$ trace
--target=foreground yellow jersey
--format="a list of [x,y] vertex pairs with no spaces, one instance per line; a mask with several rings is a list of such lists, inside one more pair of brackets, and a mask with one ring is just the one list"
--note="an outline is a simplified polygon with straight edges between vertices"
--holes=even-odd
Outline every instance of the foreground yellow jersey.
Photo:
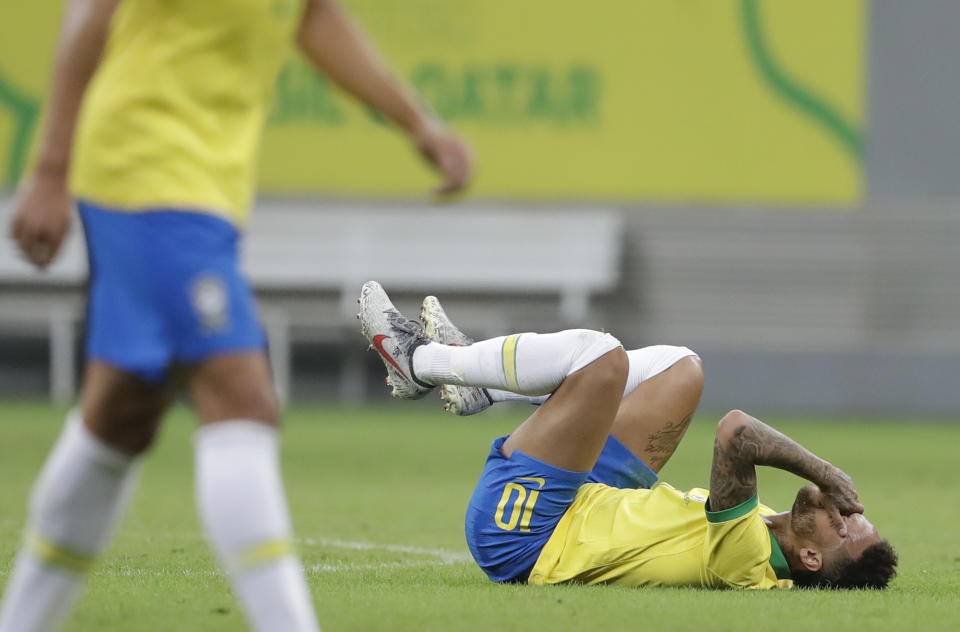
[[277,73],[303,12],[303,0],[124,0],[114,16],[105,55],[87,93],[78,122],[70,187],[76,196],[106,206],[133,211],[149,208],[177,208],[215,213],[239,225],[245,224],[254,190],[255,168],[263,123]]
[[788,566],[780,548],[761,517],[775,512],[760,504],[756,495],[739,506],[719,512],[705,512],[708,491],[697,488],[684,492],[662,483],[651,489],[619,489],[600,484],[583,484],[541,553],[529,577],[531,584],[550,584],[571,581],[586,583],[607,583],[637,586],[698,586],[712,588],[734,587],[758,589],[791,587]]

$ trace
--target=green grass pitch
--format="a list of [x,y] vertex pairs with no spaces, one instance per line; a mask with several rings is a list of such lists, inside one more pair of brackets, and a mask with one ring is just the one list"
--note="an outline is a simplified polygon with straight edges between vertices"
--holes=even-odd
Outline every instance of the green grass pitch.
[[[960,630],[960,497],[956,489],[960,424],[884,421],[768,420],[853,476],[870,517],[901,552],[901,573],[886,593],[776,592],[712,592],[703,590],[565,586],[550,587],[492,585],[469,559],[463,535],[463,513],[492,437],[508,433],[527,411],[508,407],[477,417],[458,420],[422,403],[397,402],[374,408],[297,407],[287,413],[282,461],[300,548],[323,627],[328,631],[539,630],[732,630],[767,627],[783,630]],[[204,541],[195,516],[192,486],[191,417],[183,408],[171,416],[156,449],[146,463],[138,493],[114,543],[93,572],[88,590],[66,625],[68,631],[244,630],[241,614]],[[0,403],[0,583],[5,583],[20,535],[28,490],[60,425],[64,411],[33,403]],[[680,487],[707,486],[715,415],[700,414],[662,478]],[[761,501],[776,508],[788,508],[800,481],[785,473],[761,473]]]

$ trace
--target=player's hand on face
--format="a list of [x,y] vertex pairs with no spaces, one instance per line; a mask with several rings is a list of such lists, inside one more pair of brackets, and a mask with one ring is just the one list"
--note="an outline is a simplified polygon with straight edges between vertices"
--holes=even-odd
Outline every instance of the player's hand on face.
[[16,211],[10,226],[10,235],[16,242],[26,259],[42,270],[50,264],[57,254],[70,225],[73,201],[68,192],[64,178],[40,175],[34,175],[27,178],[19,189],[16,204]]
[[846,527],[841,516],[848,516],[855,513],[862,513],[864,508],[860,501],[852,479],[844,472],[838,468],[832,467],[827,474],[824,480],[819,485],[824,497],[824,506],[829,516],[831,522],[841,536],[846,535]]
[[473,160],[471,148],[464,140],[437,122],[429,120],[414,133],[414,140],[420,153],[443,177],[443,183],[432,190],[435,194],[444,195],[460,192],[467,187],[473,175]]

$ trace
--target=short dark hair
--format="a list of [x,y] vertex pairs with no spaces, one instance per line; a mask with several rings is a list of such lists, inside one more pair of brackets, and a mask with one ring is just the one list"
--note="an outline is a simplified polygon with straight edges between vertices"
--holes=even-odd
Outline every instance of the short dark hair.
[[801,588],[856,589],[884,589],[896,574],[898,555],[887,540],[882,540],[865,549],[859,558],[842,562],[830,570],[824,569],[813,572],[806,570],[792,570],[794,585]]

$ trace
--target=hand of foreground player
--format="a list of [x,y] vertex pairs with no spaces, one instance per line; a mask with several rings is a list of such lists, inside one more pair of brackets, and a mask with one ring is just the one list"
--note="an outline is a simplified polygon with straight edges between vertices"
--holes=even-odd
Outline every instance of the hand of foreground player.
[[825,508],[829,515],[831,522],[841,536],[846,535],[846,527],[841,516],[848,516],[855,513],[862,513],[864,508],[860,501],[852,479],[844,472],[832,465],[824,480],[818,484],[824,496]]
[[69,194],[64,179],[60,177],[36,174],[29,177],[20,188],[16,203],[17,208],[10,227],[10,235],[17,243],[24,256],[38,268],[43,269],[53,261],[59,250],[70,224],[73,201]]
[[471,149],[464,140],[440,124],[431,120],[414,132],[414,142],[422,155],[444,177],[444,182],[433,190],[434,194],[443,195],[456,193],[464,189],[470,182],[473,171],[473,161]]

